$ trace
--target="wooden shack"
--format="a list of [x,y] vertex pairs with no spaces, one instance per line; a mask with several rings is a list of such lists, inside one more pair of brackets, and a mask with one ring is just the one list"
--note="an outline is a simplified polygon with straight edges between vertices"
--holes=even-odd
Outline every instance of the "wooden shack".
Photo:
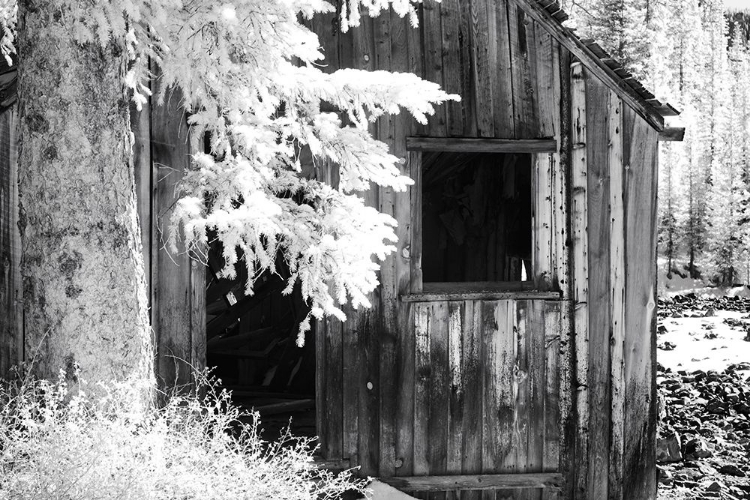
[[[196,367],[217,364],[238,387],[261,386],[243,394],[281,397],[291,392],[305,396],[277,407],[313,410],[322,459],[332,466],[354,466],[418,497],[476,499],[654,499],[656,495],[655,287],[658,140],[679,140],[681,131],[665,127],[664,118],[677,112],[651,95],[596,44],[579,39],[561,24],[565,17],[555,0],[428,0],[419,9],[419,28],[392,13],[362,20],[362,26],[342,34],[335,14],[315,17],[310,24],[321,38],[327,71],[345,68],[414,72],[463,98],[440,108],[425,127],[403,115],[379,119],[372,132],[404,160],[402,170],[416,181],[407,194],[379,188],[364,194],[369,203],[398,220],[398,249],[383,265],[370,310],[348,311],[348,322],[319,321],[305,351],[297,353],[271,332],[293,326],[300,303],[280,298],[276,279],[260,280],[255,300],[243,296],[238,285],[219,278],[215,250],[200,262],[187,255],[169,256],[164,249],[162,231],[173,201],[174,188],[198,143],[191,140],[177,98],[133,116],[139,208],[151,300],[151,316],[158,353],[156,371],[162,381],[189,383],[190,371],[178,358]],[[0,373],[24,358],[18,236],[15,224],[15,109],[5,95],[13,69],[0,73],[0,174],[0,279]],[[335,167],[323,174],[335,185]]]
[[679,139],[682,130],[666,128],[664,119],[677,111],[658,101],[592,41],[582,41],[561,25],[566,16],[551,0],[443,0],[420,7],[418,30],[394,14],[367,21],[347,33],[339,33],[335,15],[313,19],[314,29],[320,35],[328,69],[353,68],[417,73],[463,99],[440,108],[425,127],[402,115],[379,120],[373,131],[390,145],[415,183],[406,195],[382,188],[365,194],[370,203],[398,220],[399,250],[381,266],[381,284],[370,310],[353,313],[344,325],[329,321],[317,328],[317,420],[323,455],[329,460],[341,460],[415,495],[466,490],[460,498],[653,499],[656,495],[655,441],[656,437],[655,349],[656,231],[658,141]]

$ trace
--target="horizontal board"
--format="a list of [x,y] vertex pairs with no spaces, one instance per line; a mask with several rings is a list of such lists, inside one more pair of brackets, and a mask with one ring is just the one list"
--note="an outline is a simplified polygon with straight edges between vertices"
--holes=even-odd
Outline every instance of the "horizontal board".
[[482,138],[445,138],[423,137],[406,137],[406,144],[407,150],[416,151],[439,151],[477,153],[557,153],[558,147],[556,139],[504,139]]
[[552,300],[560,298],[560,292],[540,291],[531,291],[481,291],[471,292],[467,291],[443,292],[430,292],[405,294],[400,297],[403,302],[431,302],[448,300],[452,301],[457,300],[505,300],[509,299],[514,300],[543,300],[548,299]]
[[556,473],[528,473],[526,474],[489,474],[467,475],[423,476],[380,478],[378,479],[383,482],[403,491],[436,491],[465,490],[489,490],[514,489],[534,489],[559,488],[564,480],[562,474]]

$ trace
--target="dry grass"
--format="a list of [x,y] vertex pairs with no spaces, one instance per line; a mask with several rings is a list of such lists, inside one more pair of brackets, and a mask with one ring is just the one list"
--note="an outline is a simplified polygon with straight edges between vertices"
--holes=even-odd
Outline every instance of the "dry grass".
[[210,380],[203,378],[205,396],[188,395],[172,396],[162,409],[140,404],[139,388],[128,384],[108,384],[104,387],[106,396],[95,400],[85,394],[85,383],[70,391],[63,373],[56,383],[34,380],[3,383],[0,387],[0,500],[37,499],[298,499],[337,498],[346,490],[364,488],[364,482],[353,480],[348,472],[337,476],[317,468],[312,461],[311,441],[287,436],[274,443],[263,442],[259,437],[257,414],[250,424],[240,423],[241,412],[231,404],[229,393],[216,391]]

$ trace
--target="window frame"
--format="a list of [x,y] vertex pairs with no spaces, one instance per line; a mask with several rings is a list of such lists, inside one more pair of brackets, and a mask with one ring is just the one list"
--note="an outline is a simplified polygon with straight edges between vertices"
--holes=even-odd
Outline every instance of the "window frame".
[[[449,299],[454,296],[464,298],[513,298],[526,297],[531,298],[560,297],[560,290],[553,290],[551,281],[552,271],[553,238],[551,229],[553,225],[553,188],[551,178],[555,164],[553,157],[559,151],[556,139],[518,139],[455,138],[407,137],[406,142],[409,166],[414,183],[411,189],[410,267],[411,275],[409,294],[401,298],[408,301]],[[432,282],[424,283],[422,269],[422,152],[497,153],[531,154],[532,175],[532,262],[530,281],[452,282]]]

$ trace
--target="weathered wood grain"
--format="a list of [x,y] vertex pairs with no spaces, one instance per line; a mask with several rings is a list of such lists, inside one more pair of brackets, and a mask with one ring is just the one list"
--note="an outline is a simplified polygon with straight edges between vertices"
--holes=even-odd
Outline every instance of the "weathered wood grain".
[[446,0],[441,2],[442,54],[444,67],[453,68],[443,74],[443,89],[448,93],[461,95],[462,101],[458,102],[453,101],[445,104],[447,120],[447,131],[449,136],[461,136],[465,134],[465,118],[473,116],[467,105],[471,106],[471,94],[470,88],[464,88],[463,84],[469,60],[464,61],[463,47],[468,45],[467,34],[462,30],[461,19],[461,6],[459,0]]
[[421,188],[422,170],[422,154],[419,152],[410,152],[407,159],[409,167],[414,184],[409,188],[410,198],[411,220],[411,279],[410,290],[413,294],[422,292],[423,282],[423,278],[421,266],[422,256],[422,192]]
[[[379,347],[380,351],[379,384],[380,392],[379,467],[378,472],[380,476],[391,476],[395,474],[396,456],[396,394],[398,389],[396,377],[397,369],[397,355],[396,351],[398,322],[398,285],[395,266],[397,259],[391,258],[381,263],[380,276],[380,320]],[[382,15],[374,19],[375,57],[375,70],[392,71],[392,56],[391,49],[392,35],[391,16]],[[377,139],[390,145],[390,150],[394,153],[394,121],[399,118],[386,114],[377,120]],[[379,190],[379,211],[394,217],[396,194],[390,187],[372,187]]]
[[[527,358],[529,390],[529,408],[528,419],[529,423],[528,444],[528,451],[526,465],[526,472],[542,472],[544,468],[544,457],[547,446],[547,420],[553,421],[553,427],[557,429],[558,408],[551,408],[548,416],[545,405],[547,395],[557,400],[556,386],[550,387],[547,382],[547,369],[548,361],[546,343],[547,329],[550,325],[549,334],[553,335],[559,332],[559,324],[547,323],[547,316],[553,316],[547,307],[547,303],[543,301],[526,301],[528,313],[527,318]],[[557,359],[557,353],[552,357]]]
[[589,366],[588,381],[590,410],[589,419],[589,499],[607,498],[608,491],[610,436],[610,405],[611,401],[610,378],[610,350],[609,346],[612,328],[610,286],[610,232],[608,144],[608,114],[601,111],[609,108],[610,90],[593,76],[587,76],[586,82],[587,134],[587,154],[588,168],[587,177],[588,217],[588,250],[589,302],[596,305],[589,308]]
[[193,344],[197,339],[205,336],[205,318],[200,312],[205,310],[205,303],[193,303],[205,299],[205,295],[195,293],[195,287],[204,287],[203,266],[193,268],[188,253],[170,254],[165,246],[167,228],[177,193],[176,186],[189,166],[192,148],[184,112],[179,105],[180,99],[176,92],[161,106],[151,106],[151,158],[154,168],[152,200],[152,226],[155,232],[151,243],[152,255],[152,275],[151,280],[153,329],[155,333],[157,352],[157,378],[162,386],[167,387],[188,385],[192,383],[192,366],[200,367],[206,360],[193,359]]
[[552,286],[552,263],[553,241],[552,227],[553,221],[553,180],[555,164],[553,156],[549,154],[537,154],[532,157],[532,185],[534,190],[532,218],[533,223],[532,236],[533,240],[532,251],[532,273],[537,290],[549,290]]
[[655,370],[656,356],[655,344],[656,286],[656,200],[654,194],[657,189],[657,133],[643,120],[630,110],[625,110],[625,162],[630,168],[626,170],[624,202],[625,208],[625,247],[626,263],[625,330],[627,334],[624,347],[625,359],[625,418],[624,435],[628,437],[625,444],[623,456],[623,467],[628,473],[623,479],[623,498],[638,500],[654,498],[656,490],[655,458],[656,420]]
[[610,348],[611,420],[611,433],[609,483],[609,499],[622,499],[623,466],[622,459],[625,438],[624,429],[625,382],[624,377],[624,344],[626,335],[624,322],[625,300],[625,238],[623,194],[624,190],[623,137],[622,102],[616,94],[610,91],[608,116],[609,172],[610,236],[609,240],[610,264],[610,302],[612,309]]
[[[396,389],[392,395],[395,400],[395,475],[412,475],[414,403],[414,339],[410,321],[410,305],[398,300],[397,307],[396,347],[396,364],[394,376],[396,381]],[[408,294],[410,290],[411,266],[411,194],[409,190],[394,195],[394,217],[399,223],[396,232],[398,239],[398,250],[393,257],[397,296]],[[391,12],[391,64],[394,71],[409,71],[408,31],[416,31],[408,25],[408,21]],[[405,116],[394,117],[393,154],[404,161],[399,167],[402,174],[411,176],[411,169],[406,148],[406,139],[410,125]]]
[[[568,402],[563,394],[565,383],[562,378],[564,371],[560,369],[560,364],[566,361],[561,354],[561,339],[567,336],[568,330],[566,326],[567,316],[563,316],[562,311],[567,308],[567,302],[549,301],[545,303],[544,318],[544,339],[545,375],[543,396],[544,400],[544,411],[543,452],[541,468],[542,472],[556,472],[562,469],[560,462],[561,450],[562,422],[568,410],[565,406]],[[553,498],[558,495],[556,491],[554,495],[545,493],[544,498]]]
[[[443,46],[441,15],[441,4],[434,2],[425,2],[422,7],[423,17],[421,21],[422,27],[425,79],[443,85],[443,60],[442,56]],[[447,136],[446,119],[446,106],[439,106],[433,115],[428,116],[428,125],[429,135],[435,137],[443,137]]]
[[315,409],[316,421],[316,434],[318,437],[318,444],[323,459],[329,459],[323,454],[327,447],[326,439],[327,441],[325,418],[327,401],[327,387],[325,378],[327,361],[326,350],[326,319],[321,320],[316,320],[313,325],[315,338],[316,361],[315,384],[315,395],[316,405]]
[[492,77],[494,127],[495,137],[500,138],[509,138],[516,137],[514,112],[513,93],[511,54],[508,19],[507,0],[497,0],[487,3],[489,56],[490,62],[494,70]]
[[571,67],[571,104],[572,120],[571,133],[572,137],[571,168],[571,207],[572,255],[574,270],[573,290],[575,342],[575,403],[577,418],[575,447],[576,451],[576,494],[586,499],[588,488],[588,468],[587,464],[589,432],[589,393],[588,370],[589,348],[589,328],[588,305],[589,300],[588,253],[589,249],[588,228],[588,216],[587,111],[585,73],[582,63],[574,63]]
[[411,151],[444,151],[469,153],[473,152],[490,153],[552,153],[557,151],[558,141],[554,139],[509,139],[475,138],[468,137],[462,138],[406,137],[406,148]]
[[533,473],[529,474],[492,474],[449,476],[420,476],[382,479],[388,484],[404,491],[443,491],[449,489],[488,490],[492,495],[496,489],[519,488],[559,488],[562,482],[562,475],[553,473]]
[[[464,345],[463,337],[465,320],[464,310],[471,307],[469,302],[448,302],[448,371],[447,375],[449,394],[448,429],[446,453],[447,457],[445,474],[461,474],[464,458],[463,437],[465,385],[463,371],[464,355],[463,351]],[[459,498],[459,493],[454,491],[447,494],[445,498]]]
[[497,73],[495,67],[496,61],[490,57],[490,40],[488,26],[488,17],[490,13],[494,14],[494,6],[492,1],[486,0],[474,0],[467,2],[470,6],[470,35],[472,79],[473,86],[472,95],[475,100],[474,104],[476,125],[476,135],[483,137],[492,137],[495,132],[493,109],[493,90],[492,79]]
[[[428,415],[428,427],[429,471],[430,475],[443,475],[447,473],[447,459],[448,452],[451,385],[449,369],[449,308],[447,302],[436,302],[431,305],[431,317],[429,331],[431,373],[430,374]],[[442,494],[430,498],[444,498]]]
[[515,138],[530,138],[537,137],[539,133],[538,115],[539,113],[536,92],[536,54],[534,21],[526,15],[525,11],[516,5],[516,1],[509,1],[508,6],[508,19],[510,40],[511,62],[513,66],[512,78],[515,127]]
[[427,304],[417,304],[413,306],[414,314],[415,357],[414,361],[415,367],[414,414],[413,473],[418,476],[430,474],[429,459],[429,449],[428,445],[430,438],[428,430],[430,386],[432,374],[430,360],[430,334],[431,306]]
[[685,132],[685,127],[665,127],[658,135],[658,141],[663,142],[668,142],[673,141],[680,142],[684,140]]
[[324,382],[326,384],[325,419],[324,435],[326,435],[324,453],[324,457],[329,460],[348,458],[343,456],[344,403],[343,376],[344,363],[343,348],[343,337],[344,333],[342,324],[337,318],[326,318],[325,352],[326,356]]
[[[483,369],[484,371],[482,348],[483,342],[483,302],[467,300],[464,304],[464,312],[462,346],[462,360],[463,408],[462,421],[463,447],[462,474],[477,474],[482,472],[483,426]],[[464,500],[477,500],[481,495],[477,492],[466,492],[460,497]]]
[[131,103],[131,129],[134,138],[133,151],[133,163],[136,188],[136,198],[139,221],[141,229],[141,239],[149,302],[151,298],[150,280],[151,276],[151,250],[152,244],[151,195],[153,187],[153,181],[151,155],[150,101],[142,106],[142,110],[138,111]]
[[24,357],[23,338],[23,307],[22,284],[20,271],[21,253],[21,244],[18,226],[18,182],[17,147],[18,113],[17,104],[0,113],[0,378],[11,377],[11,367],[19,365]]
[[[342,366],[342,418],[343,422],[342,452],[343,458],[348,458],[353,467],[359,464],[359,413],[360,367],[360,355],[362,347],[358,328],[349,328],[342,326],[343,355]],[[356,324],[357,312],[348,304],[344,309],[349,322]],[[322,371],[319,367],[316,372]],[[323,362],[327,366],[327,360]],[[331,391],[327,387],[325,391]]]

